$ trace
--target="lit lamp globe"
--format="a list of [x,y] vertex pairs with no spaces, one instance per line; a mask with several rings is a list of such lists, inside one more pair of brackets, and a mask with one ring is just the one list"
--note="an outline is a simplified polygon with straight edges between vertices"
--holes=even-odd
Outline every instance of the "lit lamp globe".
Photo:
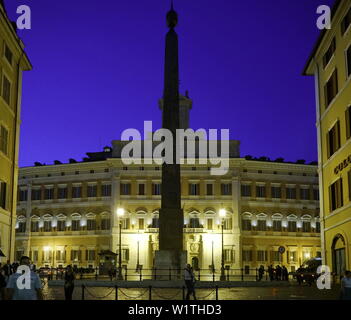
[[219,211],[219,215],[222,219],[223,218],[226,216],[226,210],[224,209],[220,209]]
[[117,211],[117,215],[121,217],[122,216],[124,215],[125,211],[123,208],[118,208]]

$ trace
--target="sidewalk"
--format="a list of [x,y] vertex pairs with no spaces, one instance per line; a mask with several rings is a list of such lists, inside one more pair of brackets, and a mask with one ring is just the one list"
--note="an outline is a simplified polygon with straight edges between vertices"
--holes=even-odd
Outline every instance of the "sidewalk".
[[[121,288],[146,288],[150,287],[157,288],[181,288],[185,285],[184,281],[179,280],[169,281],[146,280],[140,281],[111,281],[81,280],[75,280],[75,285],[76,287],[84,285],[88,287],[112,287],[117,286]],[[198,288],[215,288],[217,285],[219,289],[220,288],[251,287],[285,287],[298,286],[297,281],[289,281],[291,282],[283,281],[241,281],[197,281],[195,286]],[[61,280],[51,280],[47,282],[49,287],[56,287],[58,286],[63,287],[65,281]]]

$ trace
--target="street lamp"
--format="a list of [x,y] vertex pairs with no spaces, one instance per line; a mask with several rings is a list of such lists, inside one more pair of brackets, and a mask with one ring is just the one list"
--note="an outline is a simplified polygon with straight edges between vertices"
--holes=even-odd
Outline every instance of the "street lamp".
[[222,253],[221,264],[221,268],[220,281],[225,281],[226,279],[224,269],[224,230],[224,219],[226,215],[226,210],[224,209],[220,209],[219,211],[219,215],[221,218],[221,225],[222,243]]
[[139,255],[139,249],[141,238],[141,236],[138,231],[137,238],[137,259],[136,272],[139,273],[141,268],[140,264]]
[[117,215],[119,219],[119,245],[118,264],[118,275],[117,280],[123,280],[122,271],[122,254],[121,241],[121,236],[122,222],[121,217],[124,215],[125,211],[123,208],[118,208],[117,211]]

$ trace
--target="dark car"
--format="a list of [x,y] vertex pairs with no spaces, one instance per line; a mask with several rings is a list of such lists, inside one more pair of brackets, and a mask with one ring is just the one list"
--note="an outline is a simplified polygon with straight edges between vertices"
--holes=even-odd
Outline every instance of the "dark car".
[[298,268],[294,275],[298,282],[301,284],[304,282],[309,284],[311,286],[317,278],[318,279],[319,275],[317,272],[318,268],[322,263],[322,262],[321,258],[313,258],[304,262],[299,269]]

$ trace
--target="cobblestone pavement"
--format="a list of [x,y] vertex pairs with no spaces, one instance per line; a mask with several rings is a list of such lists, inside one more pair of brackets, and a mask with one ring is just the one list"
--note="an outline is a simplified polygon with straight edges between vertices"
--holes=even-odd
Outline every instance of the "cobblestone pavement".
[[[339,297],[339,288],[335,287],[330,290],[320,290],[315,287],[293,285],[288,287],[265,287],[219,288],[219,300],[337,300]],[[115,288],[89,287],[85,289],[85,300],[115,300]],[[118,289],[118,300],[149,300],[149,289]],[[159,289],[152,289],[152,300],[183,300],[182,289]],[[45,300],[64,300],[64,292],[63,287],[49,287],[45,284],[44,291]],[[211,289],[198,289],[196,292],[198,300],[216,300],[215,290]],[[82,300],[82,287],[76,287],[73,294],[73,300]]]

